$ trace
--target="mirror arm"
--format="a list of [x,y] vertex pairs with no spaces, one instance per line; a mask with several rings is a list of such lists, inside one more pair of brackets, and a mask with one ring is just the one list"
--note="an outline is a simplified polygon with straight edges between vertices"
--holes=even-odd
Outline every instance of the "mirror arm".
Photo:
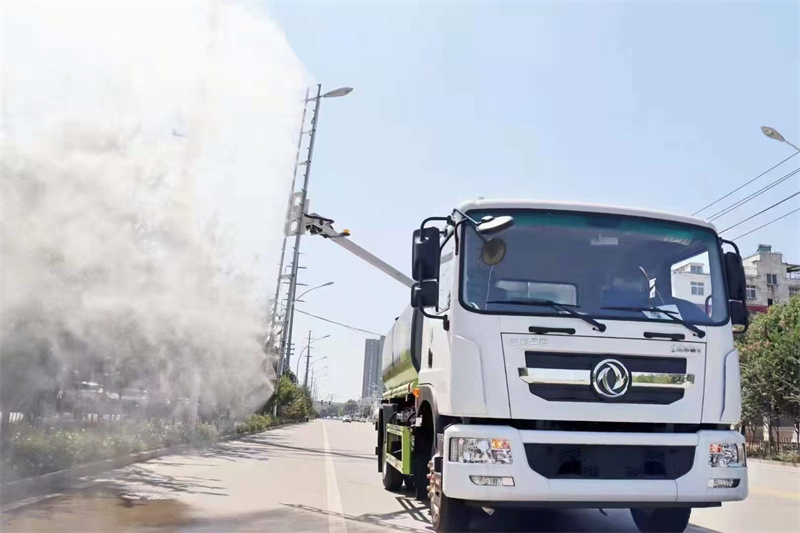
[[462,220],[463,221],[465,220],[470,222],[474,227],[478,225],[478,221],[475,220],[470,217],[463,212],[457,209],[453,209],[453,213],[457,213],[463,217]]
[[421,224],[420,227],[420,231],[422,231],[427,223],[431,221],[444,221],[452,223],[452,216],[440,217],[433,216],[435,217],[429,217],[424,219]]
[[449,317],[445,314],[441,316],[428,313],[422,306],[417,309],[419,309],[421,313],[424,317],[432,319],[441,320],[444,322],[443,327],[445,331],[449,331]]
[[738,247],[735,243],[735,242],[724,239],[720,237],[719,239],[721,243],[731,245],[734,249],[737,255],[741,257],[741,254]]

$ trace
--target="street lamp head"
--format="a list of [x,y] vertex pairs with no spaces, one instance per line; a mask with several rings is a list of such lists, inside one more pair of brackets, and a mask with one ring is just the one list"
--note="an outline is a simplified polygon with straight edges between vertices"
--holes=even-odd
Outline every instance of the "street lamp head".
[[766,126],[762,126],[761,129],[764,135],[770,138],[780,142],[786,142],[784,137],[778,132],[774,129]]
[[323,287],[330,286],[334,284],[334,283],[335,282],[332,281],[328,282],[320,286]]
[[322,95],[322,98],[330,98],[341,97],[346,95],[353,91],[353,88],[349,87],[341,87],[328,92]]

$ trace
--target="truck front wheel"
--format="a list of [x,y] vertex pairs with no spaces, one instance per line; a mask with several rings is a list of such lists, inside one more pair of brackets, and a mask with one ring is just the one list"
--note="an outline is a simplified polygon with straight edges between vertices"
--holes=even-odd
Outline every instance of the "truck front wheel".
[[679,533],[684,531],[688,525],[692,508],[663,508],[649,509],[635,508],[630,510],[633,520],[641,533]]
[[434,471],[433,462],[432,460],[429,472],[431,491],[430,506],[431,520],[434,531],[438,533],[454,533],[466,531],[469,525],[470,509],[460,500],[449,498],[443,493],[441,479],[442,474]]

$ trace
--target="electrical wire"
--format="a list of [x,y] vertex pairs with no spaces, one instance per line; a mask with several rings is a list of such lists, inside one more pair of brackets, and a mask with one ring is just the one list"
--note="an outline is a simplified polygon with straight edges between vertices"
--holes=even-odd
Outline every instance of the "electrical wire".
[[343,327],[353,330],[365,333],[379,337],[383,335],[374,332],[351,326],[328,319],[309,313],[299,309],[295,309],[295,311],[311,317]]
[[800,152],[796,152],[780,162],[763,172],[754,178],[707,205],[692,214],[694,216],[708,208],[733,194],[761,177],[769,172],[787,161],[793,157],[797,156]]
[[727,214],[767,191],[800,172],[800,168],[788,173],[782,177],[772,182],[764,187],[724,209],[713,214],[708,219],[709,221],[713,221]]
[[756,231],[772,224],[787,217],[788,216],[799,211],[800,211],[800,208],[798,208],[785,214],[775,219],[749,231],[736,237],[730,240],[735,241]]
[[718,233],[723,233],[746,222],[781,204],[796,196],[800,195],[800,190],[798,192],[783,199],[776,203],[733,225],[728,227]]

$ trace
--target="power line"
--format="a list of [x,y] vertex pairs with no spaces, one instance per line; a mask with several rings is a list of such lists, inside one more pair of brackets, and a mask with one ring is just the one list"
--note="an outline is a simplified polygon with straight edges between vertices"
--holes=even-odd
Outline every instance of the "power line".
[[800,172],[800,167],[788,173],[779,179],[772,182],[766,186],[726,208],[712,215],[708,219],[709,221],[713,221],[727,214],[767,191]]
[[790,215],[799,211],[800,211],[800,208],[798,208],[785,214],[752,230],[751,230],[730,240],[735,241],[756,231],[774,223],[785,218]]
[[708,208],[733,194],[761,177],[769,172],[787,161],[793,157],[797,156],[800,152],[796,152],[790,156],[775,165],[742,185],[723,196],[700,209],[691,215],[694,216]]
[[382,335],[374,332],[351,326],[331,320],[303,311],[299,309],[295,309],[295,311],[311,317],[343,327],[353,330],[381,337]]
[[749,217],[719,232],[719,233],[723,233],[735,227],[740,225],[745,222],[750,220],[771,209],[783,203],[796,196],[800,195],[800,191],[789,196]]

